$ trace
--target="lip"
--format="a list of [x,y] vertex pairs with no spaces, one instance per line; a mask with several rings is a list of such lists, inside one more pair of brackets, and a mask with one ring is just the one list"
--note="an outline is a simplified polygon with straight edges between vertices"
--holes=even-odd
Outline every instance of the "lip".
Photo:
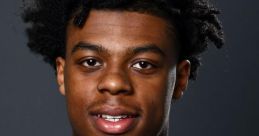
[[[98,130],[106,134],[114,135],[123,134],[127,132],[132,129],[136,125],[139,120],[140,116],[139,112],[135,110],[127,108],[119,107],[102,106],[102,107],[94,109],[89,112],[91,122],[92,122],[94,127]],[[127,118],[123,118],[118,121],[114,121],[116,122],[106,120],[99,115],[107,115],[114,116],[125,115],[129,116]]]

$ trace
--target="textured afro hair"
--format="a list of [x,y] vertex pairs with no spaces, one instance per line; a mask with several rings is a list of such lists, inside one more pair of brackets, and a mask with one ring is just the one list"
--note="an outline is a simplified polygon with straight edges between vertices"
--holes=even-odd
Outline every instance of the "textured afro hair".
[[28,46],[32,52],[42,55],[45,61],[55,68],[55,59],[60,56],[64,58],[65,56],[66,34],[66,29],[68,21],[72,20],[75,26],[82,27],[87,19],[89,12],[93,9],[100,10],[123,11],[131,11],[149,14],[163,18],[174,25],[177,29],[180,46],[179,58],[180,60],[187,59],[191,62],[191,68],[190,79],[196,79],[198,67],[200,66],[200,54],[206,50],[210,42],[214,44],[217,48],[221,48],[224,44],[224,39],[222,26],[217,16],[220,12],[207,0],[36,0],[28,4],[27,1],[25,7],[22,17],[25,23],[30,23],[26,30],[28,38]]

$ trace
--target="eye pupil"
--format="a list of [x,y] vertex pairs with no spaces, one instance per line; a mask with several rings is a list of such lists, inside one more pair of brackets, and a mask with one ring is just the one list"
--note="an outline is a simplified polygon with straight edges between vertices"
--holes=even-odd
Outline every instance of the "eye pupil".
[[148,67],[148,63],[142,61],[141,63],[140,61],[140,66],[143,68],[147,68]]
[[96,64],[96,60],[92,59],[88,59],[90,60],[87,60],[88,65],[93,66]]

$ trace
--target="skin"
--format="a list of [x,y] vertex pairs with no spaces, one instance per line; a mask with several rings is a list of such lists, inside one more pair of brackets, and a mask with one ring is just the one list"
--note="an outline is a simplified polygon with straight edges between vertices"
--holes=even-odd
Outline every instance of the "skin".
[[169,27],[168,23],[163,19],[155,16],[133,12],[129,12],[92,10],[84,26],[81,28],[74,26],[71,21],[67,26],[66,58],[57,57],[56,61],[57,67],[57,79],[60,91],[66,98],[67,107],[68,113],[73,130],[74,136],[103,136],[108,135],[96,129],[89,118],[89,111],[94,108],[103,106],[116,107],[122,107],[131,110],[137,111],[140,115],[137,123],[128,131],[121,135],[126,136],[163,136],[167,135],[170,108],[172,99],[179,99],[182,95],[187,85],[190,72],[190,62],[187,60],[177,61],[176,36],[172,28],[168,31]]

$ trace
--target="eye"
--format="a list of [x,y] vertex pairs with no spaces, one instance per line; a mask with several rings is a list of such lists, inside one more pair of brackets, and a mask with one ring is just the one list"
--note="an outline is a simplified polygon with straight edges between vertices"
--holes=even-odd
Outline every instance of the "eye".
[[144,61],[142,61],[135,63],[133,66],[133,68],[140,69],[140,70],[143,69],[150,69],[154,67],[154,65],[148,62]]
[[84,66],[87,67],[93,67],[91,68],[95,67],[98,67],[102,65],[101,62],[98,61],[98,60],[91,58],[92,59],[87,59],[80,63]]

